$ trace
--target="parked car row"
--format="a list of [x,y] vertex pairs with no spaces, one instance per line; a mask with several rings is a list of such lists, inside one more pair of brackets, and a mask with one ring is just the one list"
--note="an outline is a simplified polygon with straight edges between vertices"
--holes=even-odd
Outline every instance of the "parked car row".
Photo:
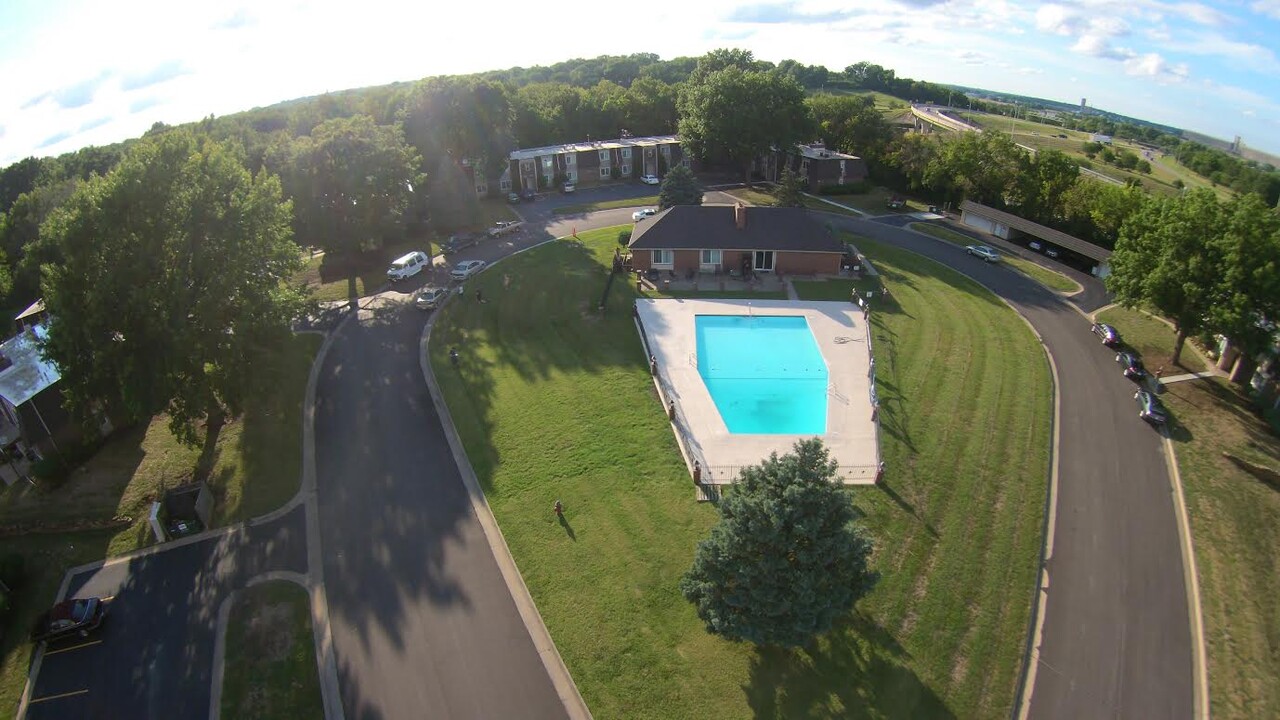
[[1112,326],[1105,323],[1094,323],[1090,328],[1091,332],[1098,337],[1104,346],[1117,350],[1115,360],[1121,365],[1124,376],[1138,383],[1140,388],[1133,395],[1139,409],[1138,416],[1143,420],[1155,426],[1164,425],[1168,420],[1167,412],[1156,394],[1143,385],[1150,376],[1139,354],[1131,348],[1124,346],[1120,333]]

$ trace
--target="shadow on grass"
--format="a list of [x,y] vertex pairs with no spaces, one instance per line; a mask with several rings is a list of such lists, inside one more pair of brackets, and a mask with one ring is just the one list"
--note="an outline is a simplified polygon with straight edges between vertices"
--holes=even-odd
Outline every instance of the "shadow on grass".
[[568,537],[572,540],[576,542],[576,534],[572,526],[568,520],[564,515],[560,515],[558,519],[560,525],[565,531]]
[[743,688],[754,716],[761,719],[824,717],[859,718],[954,718],[937,694],[923,682],[907,664],[909,657],[889,632],[858,612],[807,649],[758,648],[751,659],[749,684]]

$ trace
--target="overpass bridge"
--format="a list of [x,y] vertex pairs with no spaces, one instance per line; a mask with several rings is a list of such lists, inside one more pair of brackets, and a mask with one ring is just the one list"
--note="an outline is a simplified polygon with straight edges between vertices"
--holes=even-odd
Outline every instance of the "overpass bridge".
[[911,107],[911,112],[915,120],[915,128],[917,132],[930,132],[934,127],[956,132],[981,132],[980,128],[944,114],[940,108],[929,105],[913,105]]

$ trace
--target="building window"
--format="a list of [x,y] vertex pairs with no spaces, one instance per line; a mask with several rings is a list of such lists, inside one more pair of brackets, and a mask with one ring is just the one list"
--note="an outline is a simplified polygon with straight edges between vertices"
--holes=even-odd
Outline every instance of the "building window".
[[606,167],[599,167],[599,174],[602,179],[606,179],[610,177],[610,168]]
[[631,173],[630,166],[624,163],[621,167],[621,172],[623,176],[630,176]]
[[621,155],[622,159],[627,160],[631,159],[631,148],[627,147],[621,149]]
[[802,177],[807,176],[808,170],[808,159],[803,159],[800,164],[799,173]]
[[664,156],[669,158],[671,153],[671,149],[670,145],[661,145],[660,148],[660,153]]
[[500,181],[500,186],[501,190],[505,192],[511,190],[511,181],[507,180]]
[[541,158],[544,170],[549,170],[552,168],[553,158],[554,157],[548,156]]
[[721,250],[704,250],[701,251],[701,264],[705,266],[719,266],[721,263]]
[[577,183],[577,175],[576,170],[572,169],[568,169],[566,172],[568,183]]
[[654,249],[652,267],[662,267],[669,268],[673,266],[674,258],[674,254],[672,250],[666,249]]
[[576,156],[571,153],[564,155],[564,162],[566,166],[570,166],[575,164],[576,160]]
[[476,185],[476,193],[479,195],[483,195],[487,194],[488,190],[486,185]]
[[686,156],[681,158],[681,163],[684,167],[689,168],[691,167],[690,157]]
[[610,160],[609,156],[609,152],[603,150],[599,152],[599,159],[602,164],[607,164]]

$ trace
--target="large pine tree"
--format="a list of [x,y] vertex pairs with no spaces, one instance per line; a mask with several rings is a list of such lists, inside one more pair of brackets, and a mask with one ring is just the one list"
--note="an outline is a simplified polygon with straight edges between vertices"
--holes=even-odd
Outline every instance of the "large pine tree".
[[836,481],[837,465],[819,439],[798,441],[793,453],[780,457],[775,453],[758,466],[746,468],[720,505],[721,520],[698,547],[692,567],[679,584],[685,598],[695,604],[710,633],[763,645],[801,646],[830,629],[874,584],[874,575],[867,569],[872,542],[854,523],[854,512],[850,499]]

